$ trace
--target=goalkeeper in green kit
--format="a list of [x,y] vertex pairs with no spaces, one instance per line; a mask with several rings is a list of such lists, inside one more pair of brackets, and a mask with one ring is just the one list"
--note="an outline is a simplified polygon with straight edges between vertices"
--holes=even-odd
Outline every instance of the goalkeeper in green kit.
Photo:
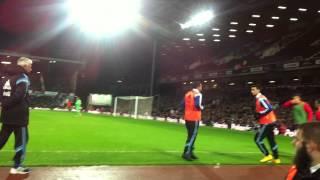
[[78,97],[76,97],[75,108],[79,116],[83,115],[81,114],[82,106],[82,102],[80,98]]

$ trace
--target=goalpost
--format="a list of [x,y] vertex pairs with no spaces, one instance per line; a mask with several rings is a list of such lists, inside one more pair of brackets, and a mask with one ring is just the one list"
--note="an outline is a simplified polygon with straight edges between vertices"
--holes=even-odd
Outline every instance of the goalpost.
[[132,96],[131,96],[118,96],[120,97],[116,97],[114,103],[114,109],[113,114],[116,115],[126,115],[134,118],[138,118],[140,116],[151,116],[153,103],[153,97]]

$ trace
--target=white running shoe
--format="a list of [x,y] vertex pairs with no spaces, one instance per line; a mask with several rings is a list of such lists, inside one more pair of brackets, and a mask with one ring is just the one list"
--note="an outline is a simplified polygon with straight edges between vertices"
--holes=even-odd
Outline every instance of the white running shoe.
[[22,167],[21,166],[16,168],[11,168],[10,170],[10,174],[27,174],[31,172],[32,171],[28,168]]

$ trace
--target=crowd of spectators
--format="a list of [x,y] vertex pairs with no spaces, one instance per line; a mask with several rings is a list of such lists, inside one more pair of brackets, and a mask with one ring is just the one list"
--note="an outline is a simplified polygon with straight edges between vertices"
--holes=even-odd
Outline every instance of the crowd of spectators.
[[[254,98],[248,91],[248,89],[242,89],[235,91],[223,89],[213,91],[213,90],[203,92],[205,109],[202,113],[202,122],[207,125],[211,126],[216,123],[221,124],[245,126],[256,127],[256,120],[254,116],[254,111],[255,103]],[[302,96],[304,100],[312,106],[314,110],[316,110],[315,103],[316,100],[320,99],[319,87],[304,87],[296,88],[294,89],[281,86],[278,87],[266,88],[263,93],[268,97],[272,104],[277,116],[278,129],[293,129],[293,122],[290,110],[282,107],[283,103],[291,98],[292,95],[299,92]],[[179,104],[182,99],[183,98],[163,97],[162,105],[160,110],[156,115],[170,118],[183,119],[183,108]]]

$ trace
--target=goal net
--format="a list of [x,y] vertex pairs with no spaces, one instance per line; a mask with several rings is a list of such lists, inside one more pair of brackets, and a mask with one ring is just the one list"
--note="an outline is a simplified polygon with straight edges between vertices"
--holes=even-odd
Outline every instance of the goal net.
[[119,96],[121,97],[116,97],[114,103],[114,115],[126,115],[132,117],[137,118],[140,116],[151,116],[152,110],[153,101],[153,97],[132,96]]

